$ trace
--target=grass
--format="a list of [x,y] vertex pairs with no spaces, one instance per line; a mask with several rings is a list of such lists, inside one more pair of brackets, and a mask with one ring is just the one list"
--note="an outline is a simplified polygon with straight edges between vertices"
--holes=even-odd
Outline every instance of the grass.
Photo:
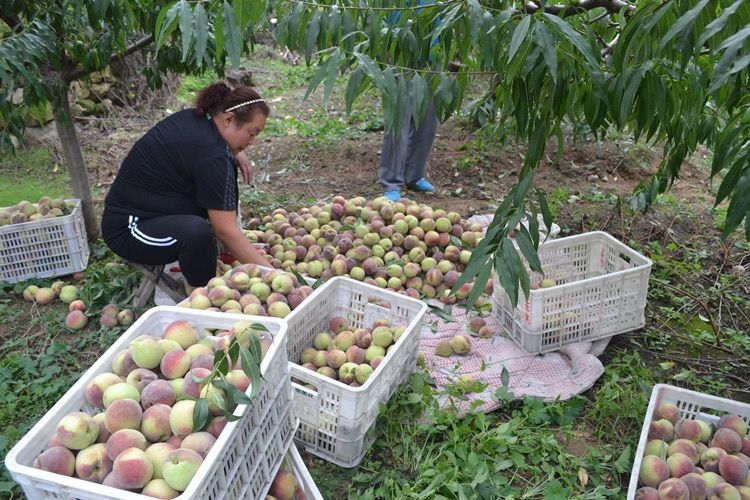
[[7,155],[0,159],[0,207],[12,205],[22,200],[36,202],[41,196],[48,196],[52,198],[68,197],[72,195],[68,173],[64,166],[58,164],[48,148],[38,147],[27,147],[18,150],[14,156]]

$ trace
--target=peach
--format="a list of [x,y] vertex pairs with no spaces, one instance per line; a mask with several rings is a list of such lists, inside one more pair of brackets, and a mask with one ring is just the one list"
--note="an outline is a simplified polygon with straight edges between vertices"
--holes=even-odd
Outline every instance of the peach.
[[120,376],[125,377],[132,371],[138,367],[133,360],[128,349],[118,352],[113,359],[112,364],[112,370],[115,374]]
[[346,350],[346,360],[353,363],[359,364],[364,363],[365,359],[366,351],[363,349],[355,345],[353,345]]
[[118,323],[122,326],[131,326],[135,319],[135,315],[133,311],[125,309],[119,312],[116,316]]
[[86,305],[84,301],[79,299],[74,301],[69,304],[69,312],[71,312],[74,310],[78,310],[82,312],[86,312]]
[[650,487],[643,487],[638,489],[635,493],[634,500],[660,500],[658,490],[654,488]]
[[274,302],[268,306],[268,315],[272,317],[280,318],[284,318],[290,314],[291,310],[288,304],[278,301],[280,302]]
[[700,441],[702,433],[702,428],[695,420],[685,419],[678,419],[674,424],[674,430],[675,436],[679,439],[687,439],[696,442]]
[[674,431],[673,424],[669,421],[665,419],[653,420],[649,425],[649,431],[648,435],[649,439],[660,439],[664,441],[671,441],[674,435]]
[[664,481],[670,477],[670,470],[665,460],[653,455],[650,455],[643,457],[639,473],[640,484],[644,486],[648,486],[656,488]]
[[112,470],[113,466],[113,461],[106,455],[106,445],[102,443],[96,443],[80,451],[75,458],[75,468],[76,474],[79,478],[97,483],[101,483],[104,479]]
[[471,346],[471,339],[466,335],[460,334],[453,337],[451,341],[451,345],[454,353],[462,355],[470,352]]
[[83,311],[76,309],[68,313],[65,320],[65,324],[69,329],[74,330],[80,330],[84,328],[88,322],[88,318]]
[[444,357],[448,357],[452,355],[453,351],[452,342],[448,341],[441,341],[436,345],[435,352],[438,356]]
[[674,425],[680,418],[680,412],[679,408],[675,405],[671,403],[663,403],[656,407],[654,414],[654,420],[664,419],[668,420]]
[[648,441],[644,450],[644,456],[649,455],[655,455],[665,460],[668,452],[669,446],[666,442],[657,439],[653,439]]
[[342,366],[347,360],[347,354],[343,351],[338,349],[334,349],[326,353],[326,362],[328,366],[336,370]]
[[339,332],[333,340],[333,344],[335,348],[340,350],[345,351],[355,343],[355,338],[354,333],[348,330],[344,330]]
[[355,370],[355,376],[357,383],[364,384],[373,373],[373,369],[370,365],[366,364],[359,364]]
[[153,474],[153,465],[143,449],[136,448],[130,448],[123,451],[114,461],[112,471],[118,481],[122,484],[125,489],[135,489],[144,487],[152,478]]
[[726,482],[723,477],[716,473],[712,472],[703,472],[702,477],[706,483],[706,485],[709,490],[714,487],[718,485]]
[[158,379],[158,376],[151,370],[144,368],[136,368],[127,375],[125,382],[135,387],[140,392],[142,392],[144,388],[152,382]]
[[105,412],[105,426],[110,433],[123,429],[139,429],[141,424],[141,420],[143,413],[139,403],[131,399],[120,399],[112,402],[107,408]]
[[670,478],[661,483],[658,488],[659,496],[660,500],[688,500],[690,493],[686,484],[677,478]]
[[279,500],[293,500],[298,487],[298,480],[291,471],[280,470],[273,479],[269,491],[269,495],[271,495]]
[[36,293],[39,289],[39,287],[35,285],[31,285],[27,287],[26,287],[23,292],[23,299],[30,302],[34,300]]
[[195,368],[197,369],[192,369],[187,373],[183,379],[182,394],[183,397],[197,399],[201,397],[201,390],[205,383],[206,382],[198,382],[198,380],[208,377],[211,373],[211,371],[203,368]]
[[[99,427],[99,431],[96,442],[99,443],[106,443],[111,434],[106,427],[106,412],[101,412],[94,415],[94,419],[97,423]],[[59,442],[55,444],[60,444]]]
[[34,296],[34,301],[38,304],[43,305],[47,305],[53,301],[56,297],[55,291],[50,288],[46,287],[42,287],[37,290]]
[[710,500],[742,500],[739,492],[736,487],[730,484],[726,483],[721,483],[713,487],[708,490],[707,497]]
[[746,436],[748,431],[748,426],[746,422],[742,420],[742,418],[737,415],[733,414],[724,414],[719,420],[717,424],[717,429],[726,428],[734,430],[740,437]]
[[700,459],[700,463],[702,467],[705,471],[717,473],[719,472],[719,462],[722,457],[727,455],[727,452],[721,448],[715,447],[709,447],[706,451],[702,453]]
[[183,438],[193,432],[193,413],[195,406],[195,401],[191,400],[185,400],[181,401],[177,401],[171,409],[169,420],[171,429],[174,435]]
[[205,430],[215,437],[218,438],[228,422],[226,418],[223,415],[212,417],[209,423]]
[[131,356],[138,367],[149,369],[158,367],[162,358],[162,352],[154,337],[146,335],[142,335],[131,342],[129,349]]
[[173,499],[179,497],[179,491],[171,488],[165,480],[160,478],[153,479],[145,486],[141,492],[142,495],[160,499]]
[[745,481],[748,475],[748,465],[742,458],[732,455],[727,455],[720,458],[719,463],[719,474],[729,483],[733,485],[742,485]]
[[63,417],[59,422],[56,429],[57,437],[64,446],[72,450],[80,450],[89,446],[95,442],[97,438],[99,430],[99,425],[92,416],[82,412],[72,412]]
[[385,326],[381,326],[373,329],[372,334],[372,344],[378,346],[385,348],[389,347],[393,342],[393,333],[390,327]]
[[355,345],[363,349],[367,349],[371,345],[372,341],[372,337],[371,332],[365,329],[358,329],[354,331],[355,341]]
[[323,350],[327,349],[331,341],[331,337],[329,333],[325,332],[320,332],[314,337],[313,342],[315,348],[319,350]]
[[684,476],[684,475],[694,471],[694,464],[691,458],[680,452],[669,455],[666,461],[670,471],[671,476],[677,478]]
[[171,452],[177,448],[173,445],[167,442],[158,442],[153,444],[152,444],[145,449],[145,453],[152,463],[153,469],[153,479],[163,479],[162,467],[163,463]]
[[684,475],[680,478],[689,489],[691,499],[702,499],[706,498],[707,490],[706,482],[703,478],[701,474],[695,472]]
[[183,438],[178,436],[173,435],[165,442],[168,444],[172,446],[176,449],[180,448]]
[[249,377],[245,374],[243,370],[237,369],[229,371],[226,376],[226,380],[229,384],[233,385],[242,392],[244,392],[250,387],[251,381]]
[[300,363],[303,364],[308,363],[312,363],[318,351],[315,348],[309,347],[304,349],[301,355]]
[[113,328],[118,326],[118,321],[116,315],[112,314],[102,314],[99,320],[100,326],[104,328]]
[[157,344],[160,346],[161,350],[164,355],[170,351],[177,349],[182,349],[180,345],[176,341],[168,339],[162,339],[157,339]]
[[173,389],[175,393],[175,400],[181,400],[187,398],[183,394],[184,378],[179,378],[177,379],[169,380],[168,382]]
[[677,439],[670,444],[668,448],[667,455],[670,456],[676,453],[682,453],[688,456],[695,465],[700,461],[700,454],[697,447],[693,441],[686,439]]
[[73,285],[66,285],[61,288],[59,296],[61,301],[67,304],[70,304],[78,298],[78,289]]
[[147,445],[147,441],[144,435],[140,431],[132,429],[121,429],[111,435],[106,444],[106,452],[108,457],[113,460],[117,458],[123,451],[134,447],[145,451]]
[[339,369],[338,373],[338,377],[340,381],[346,384],[350,384],[355,380],[356,376],[355,372],[358,364],[351,362],[347,362],[342,365]]
[[103,399],[103,395],[105,390],[112,385],[123,382],[120,376],[113,373],[106,372],[95,376],[85,389],[85,397],[88,403],[97,408],[104,408]]
[[319,373],[319,374],[335,380],[337,379],[337,372],[332,368],[328,366],[324,366],[317,369],[317,373]]
[[172,410],[170,406],[161,403],[157,403],[147,409],[143,415],[140,430],[147,439],[152,442],[160,442],[167,441],[172,435],[171,423],[170,419]]
[[33,467],[50,472],[66,476],[73,476],[75,468],[75,457],[69,449],[63,446],[53,446],[40,453],[34,461]]
[[164,478],[168,485],[178,491],[184,491],[200,467],[202,460],[201,456],[193,450],[180,448],[171,452],[163,464],[162,470]]
[[202,368],[210,370],[214,369],[214,355],[201,353],[194,357],[193,358],[190,363],[189,369],[198,368]]
[[168,379],[176,379],[184,376],[190,368],[192,360],[192,355],[180,348],[172,350],[163,355],[160,361],[160,369],[163,375]]
[[213,355],[214,353],[213,349],[209,346],[202,343],[197,343],[188,347],[185,351],[193,358],[198,356],[202,354]]
[[121,399],[131,399],[137,402],[140,402],[140,394],[137,388],[130,384],[124,382],[111,385],[105,390],[103,396],[103,403],[105,408],[108,408],[113,401]]
[[381,356],[385,356],[386,353],[384,348],[380,346],[372,345],[367,348],[366,352],[365,357],[366,362],[371,362],[375,358]]
[[159,403],[171,406],[176,400],[176,393],[169,381],[159,379],[151,383],[144,388],[141,394],[141,398],[140,403],[144,410],[146,410],[155,404]]
[[193,325],[189,322],[185,320],[176,320],[167,326],[164,331],[163,338],[176,341],[182,349],[186,349],[199,341],[199,334]]
[[718,447],[723,449],[729,453],[732,453],[740,451],[742,447],[742,437],[735,431],[726,427],[724,428],[718,428],[713,437],[711,444],[712,447]]
[[198,431],[200,432],[195,432],[188,435],[184,438],[182,443],[181,448],[195,451],[204,459],[216,441],[216,438],[208,432],[204,431]]

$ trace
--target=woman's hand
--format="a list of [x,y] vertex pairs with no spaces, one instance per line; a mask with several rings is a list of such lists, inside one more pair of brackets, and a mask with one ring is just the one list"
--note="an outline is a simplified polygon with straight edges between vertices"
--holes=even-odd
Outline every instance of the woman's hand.
[[236,154],[236,158],[239,164],[243,179],[246,184],[251,184],[253,177],[253,173],[252,164],[246,155],[244,151],[240,151],[240,152]]

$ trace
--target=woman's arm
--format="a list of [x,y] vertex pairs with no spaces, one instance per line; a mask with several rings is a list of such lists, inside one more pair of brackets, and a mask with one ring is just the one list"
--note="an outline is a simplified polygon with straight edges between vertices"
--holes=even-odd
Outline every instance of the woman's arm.
[[254,248],[250,242],[244,235],[237,224],[237,216],[236,211],[226,211],[222,210],[208,209],[208,213],[212,228],[215,235],[224,245],[225,249],[241,263],[252,263],[265,266],[270,267],[269,262]]
[[250,184],[252,182],[253,176],[252,164],[243,150],[235,155],[238,162],[243,179],[246,184]]

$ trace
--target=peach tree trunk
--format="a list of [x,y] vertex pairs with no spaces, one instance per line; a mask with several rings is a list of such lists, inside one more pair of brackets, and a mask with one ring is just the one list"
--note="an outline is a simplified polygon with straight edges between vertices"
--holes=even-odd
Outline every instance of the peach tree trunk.
[[84,159],[82,154],[69,104],[69,85],[61,85],[61,90],[53,105],[56,128],[58,133],[64,156],[70,176],[72,189],[75,197],[80,199],[82,207],[87,236],[90,241],[96,240],[99,235],[99,227],[94,207]]

